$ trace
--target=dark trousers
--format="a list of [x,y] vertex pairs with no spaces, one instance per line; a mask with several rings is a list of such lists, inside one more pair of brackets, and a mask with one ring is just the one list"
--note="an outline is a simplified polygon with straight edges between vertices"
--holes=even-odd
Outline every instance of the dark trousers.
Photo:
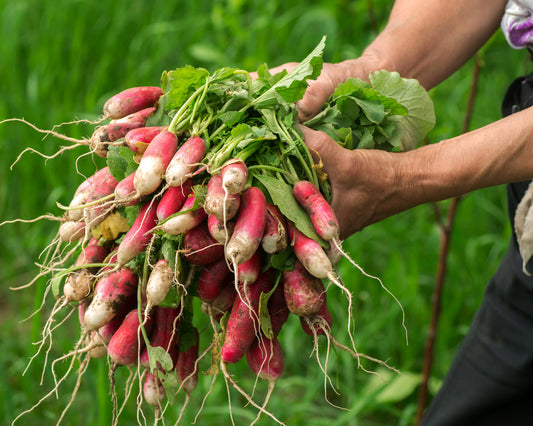
[[[526,276],[522,271],[522,260],[519,253],[514,230],[508,249],[497,271],[488,284],[480,307],[439,392],[430,405],[422,422],[423,426],[469,426],[476,425],[521,426],[533,426],[533,277]],[[515,80],[509,88],[502,105],[502,112],[505,116],[533,105],[533,76],[526,76]],[[516,208],[530,182],[518,182],[507,186],[510,221],[512,225]],[[533,273],[533,262],[529,262],[527,269]]]

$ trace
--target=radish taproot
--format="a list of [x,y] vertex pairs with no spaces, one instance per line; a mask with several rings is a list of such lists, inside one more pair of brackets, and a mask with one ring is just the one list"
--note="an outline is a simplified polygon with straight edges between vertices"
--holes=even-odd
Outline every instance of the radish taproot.
[[119,312],[123,305],[129,303],[131,299],[136,297],[138,282],[138,276],[136,272],[126,266],[119,269],[109,269],[97,282],[95,286],[93,298],[86,310],[84,316],[84,326],[85,330],[89,331],[97,329],[110,322],[115,315]]
[[192,180],[187,180],[180,186],[168,187],[163,194],[158,204],[157,211],[157,215],[158,221],[162,221],[180,210],[191,193],[193,185]]
[[258,279],[253,285],[242,287],[238,291],[230,314],[226,326],[224,340],[221,351],[221,358],[223,362],[230,363],[235,363],[240,360],[253,342],[260,331],[258,311],[261,293],[266,293],[271,290],[273,285],[272,278],[272,271],[269,270],[262,273]]
[[221,174],[222,180],[222,185],[225,191],[229,194],[236,194],[241,193],[245,189],[248,177],[249,176],[248,169],[244,161],[240,160],[231,160],[222,166]]
[[330,241],[339,238],[339,225],[335,213],[320,191],[312,182],[301,180],[296,183],[293,188],[293,193],[299,204],[303,207],[310,217],[314,227],[319,236],[325,240]]
[[258,188],[253,186],[248,188],[243,192],[241,204],[232,235],[226,247],[226,253],[227,257],[232,264],[240,264],[245,262],[251,258],[259,246],[261,242],[264,232],[266,220],[266,200],[262,191]]
[[205,222],[207,215],[203,207],[195,207],[195,202],[196,198],[194,193],[190,193],[183,204],[180,210],[174,215],[163,221],[158,227],[160,229],[165,233],[171,235],[179,235],[184,234],[190,230]]
[[239,211],[241,199],[240,194],[227,194],[222,185],[222,176],[219,174],[214,174],[209,180],[207,187],[207,191],[204,208],[209,215],[213,215],[219,220],[224,222],[232,219]]
[[140,87],[134,87],[126,89],[116,94],[107,100],[104,105],[103,110],[105,118],[116,119],[120,119],[145,108],[153,106],[162,95],[163,93],[162,88],[155,86],[144,86]]
[[194,265],[206,265],[220,259],[224,256],[224,246],[216,241],[209,233],[206,222],[204,221],[197,226],[191,229],[184,234],[183,243],[183,254],[185,259],[190,263]]
[[115,332],[109,342],[108,347],[108,354],[111,361],[120,365],[133,365],[137,364],[141,352],[144,347],[144,341],[139,327],[143,327],[149,335],[152,327],[152,320],[149,318],[141,324],[139,320],[139,312],[136,307],[127,314],[121,324]]
[[299,316],[311,316],[317,313],[323,304],[322,294],[325,290],[322,281],[309,273],[296,258],[293,270],[287,270],[283,271],[283,284],[285,299],[288,309],[293,313]]
[[207,149],[207,144],[200,136],[195,136],[190,138],[178,148],[173,155],[166,169],[164,178],[168,185],[173,186],[181,186],[193,173],[203,159]]
[[118,247],[117,254],[117,262],[119,266],[122,266],[139,254],[148,246],[153,234],[153,230],[156,225],[157,218],[156,214],[157,206],[157,200],[150,200],[143,205],[130,229],[123,238]]
[[176,151],[178,143],[177,135],[167,130],[164,130],[154,137],[144,152],[142,156],[135,174],[134,185],[139,195],[147,195],[152,193],[160,186],[163,181],[165,171],[172,157]]
[[149,312],[152,307],[160,304],[165,299],[173,284],[175,275],[174,271],[166,259],[159,259],[154,266],[148,278],[146,286],[146,312]]

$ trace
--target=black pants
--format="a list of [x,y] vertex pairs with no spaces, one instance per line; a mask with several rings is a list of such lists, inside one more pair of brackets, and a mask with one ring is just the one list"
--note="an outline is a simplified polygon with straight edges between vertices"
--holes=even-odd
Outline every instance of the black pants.
[[[519,253],[514,230],[508,249],[497,271],[488,284],[481,305],[450,369],[441,389],[432,402],[422,422],[426,426],[461,426],[466,425],[533,426],[533,277],[527,277],[522,271],[522,260]],[[533,76],[526,76],[515,80],[509,88],[502,105],[502,112],[505,116],[533,105]],[[509,213],[512,225],[516,208],[530,182],[519,182],[507,186]],[[533,272],[533,262],[529,262],[528,269]]]

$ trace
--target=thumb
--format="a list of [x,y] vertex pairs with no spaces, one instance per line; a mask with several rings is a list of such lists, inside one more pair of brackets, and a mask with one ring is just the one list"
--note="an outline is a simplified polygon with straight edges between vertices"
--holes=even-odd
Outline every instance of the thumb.
[[304,137],[304,141],[310,151],[315,163],[323,163],[324,170],[327,174],[328,165],[335,164],[337,159],[341,156],[343,148],[338,145],[334,140],[329,137],[326,133],[312,129],[303,125],[299,125]]

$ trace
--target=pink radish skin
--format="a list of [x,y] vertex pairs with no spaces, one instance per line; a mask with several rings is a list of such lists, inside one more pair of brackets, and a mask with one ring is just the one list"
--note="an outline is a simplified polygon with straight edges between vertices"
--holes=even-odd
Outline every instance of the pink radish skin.
[[260,250],[256,250],[250,259],[243,263],[238,265],[238,281],[245,285],[249,285],[254,283],[258,278],[261,272],[262,264]]
[[154,200],[150,200],[143,205],[136,218],[133,224],[120,243],[117,252],[117,262],[119,266],[122,266],[139,254],[147,247],[152,237],[157,218],[156,216],[157,202]]
[[209,315],[209,307],[211,308],[211,312],[214,316],[214,320],[218,322],[223,315],[231,310],[237,295],[233,281],[233,278],[231,278],[223,284],[218,295],[210,302],[202,302],[202,308],[203,312],[207,315]]
[[227,240],[231,237],[235,225],[234,221],[226,221],[225,224],[213,215],[208,215],[207,223],[209,232],[213,238],[221,244],[225,244]]
[[157,376],[157,375],[149,371],[148,371],[144,379],[143,390],[143,395],[146,402],[151,405],[155,407],[160,407],[162,403],[166,396],[166,392],[164,387],[161,381]]
[[124,178],[119,182],[115,188],[114,193],[115,197],[115,201],[118,205],[125,206],[130,206],[140,203],[141,199],[138,195],[133,184],[135,175],[135,171]]
[[129,149],[135,153],[139,154],[143,154],[146,149],[148,144],[160,133],[166,128],[162,126],[154,126],[152,127],[142,127],[131,130],[125,135],[124,140],[125,145],[127,145]]
[[199,335],[197,330],[195,327],[193,331],[195,335],[193,344],[183,352],[179,352],[175,366],[177,376],[180,387],[184,390],[187,395],[189,395],[193,392],[197,385],[198,379],[198,368],[196,365],[196,360],[198,359],[199,351]]
[[163,93],[161,87],[147,86],[142,87],[135,87],[124,90],[118,93],[107,100],[103,106],[104,118],[119,119],[148,107],[150,107],[154,105]]
[[193,185],[192,180],[187,180],[181,186],[171,187],[167,188],[163,194],[158,204],[157,213],[157,217],[159,221],[162,221],[180,210],[191,193]]
[[197,285],[197,294],[200,299],[205,302],[211,302],[219,295],[221,290],[227,279],[230,275],[230,271],[224,259],[223,258],[207,265],[203,268],[199,275]]
[[287,270],[283,271],[283,285],[286,303],[289,311],[301,317],[311,316],[317,313],[323,304],[323,300],[321,296],[325,291],[324,286],[321,280],[311,275],[297,259],[295,261],[293,270]]
[[332,276],[333,270],[331,263],[327,255],[320,245],[310,238],[301,233],[292,223],[288,223],[289,238],[293,247],[295,255],[309,273],[315,277],[322,279],[324,279]]
[[149,276],[146,286],[146,296],[147,306],[146,310],[149,311],[152,306],[159,305],[165,298],[173,284],[174,276],[174,272],[167,261],[164,259],[160,259],[154,266]]
[[227,221],[235,217],[239,210],[241,200],[240,194],[227,194],[222,185],[222,177],[220,174],[216,174],[209,179],[204,207],[207,213],[214,216],[221,221]]
[[208,231],[206,221],[185,233],[183,240],[183,248],[185,260],[194,265],[207,265],[224,257],[224,246],[212,238]]
[[207,149],[207,144],[203,139],[197,136],[194,136],[189,139],[176,151],[166,169],[165,174],[165,179],[168,185],[173,186],[181,186],[191,175],[197,168],[199,163],[203,160]]
[[[93,283],[95,278],[94,276],[100,268],[98,267],[82,268],[74,272],[69,275],[64,286],[63,293],[67,300],[78,301],[88,296],[92,291]],[[86,247],[82,251],[75,262],[73,266],[81,266],[89,264],[103,263],[110,250],[96,243],[96,239],[92,239]]]
[[178,142],[177,136],[173,133],[165,130],[159,133],[151,142],[146,149],[141,159],[135,175],[134,185],[139,195],[147,195],[152,193],[162,184],[165,171],[172,157],[176,151]]
[[181,235],[196,227],[205,221],[207,217],[205,210],[201,207],[191,210],[194,206],[195,198],[194,194],[190,194],[185,201],[180,211],[181,213],[173,217],[171,217],[160,225],[160,229],[164,232],[170,235]]
[[246,353],[246,359],[249,366],[254,373],[261,378],[268,381],[276,381],[282,375],[284,367],[284,359],[281,345],[278,339],[275,337],[271,340],[264,338],[262,340],[256,339]]
[[[111,173],[108,167],[104,167],[105,173],[99,176],[102,178],[92,183],[87,199],[87,204],[92,203],[102,199],[103,198],[113,194],[118,182]],[[108,215],[111,211],[111,208],[106,208],[105,202],[100,202],[85,208],[85,220],[88,227],[91,228],[96,226],[102,222]]]
[[288,245],[287,238],[286,221],[278,207],[270,203],[267,203],[267,211],[265,229],[261,244],[264,251],[270,254],[280,253],[286,249]]
[[270,291],[272,287],[272,275],[270,271],[261,274],[259,278],[254,284],[240,289],[237,297],[234,302],[231,312],[226,325],[226,329],[224,341],[221,351],[221,360],[227,363],[235,363],[240,360],[253,342],[259,332],[258,314],[259,302],[261,293]]
[[100,180],[104,180],[110,172],[108,167],[105,167],[95,172],[92,176],[91,176],[85,180],[80,184],[76,190],[72,200],[69,205],[70,210],[67,211],[67,219],[74,221],[80,221],[83,217],[83,208],[76,208],[82,206],[86,203],[90,193],[93,185],[99,185]]
[[94,294],[93,298],[84,315],[84,327],[86,331],[95,330],[110,322],[124,304],[130,303],[131,299],[136,297],[138,278],[137,274],[132,270],[126,267],[116,270],[112,270],[98,280],[95,286]]
[[[140,330],[139,313],[136,307],[126,315],[123,321],[110,340],[108,346],[108,354],[112,362],[121,365],[132,365],[137,364],[138,357],[144,346],[144,342]],[[152,321],[149,317],[143,326],[149,335],[152,327]]]
[[[161,347],[166,351],[170,353],[175,353],[175,345],[179,342],[177,329],[179,322],[177,318],[180,312],[180,308],[167,308],[159,306],[154,306],[152,317],[152,327],[150,337],[150,347]],[[150,368],[149,352],[146,348],[141,352],[139,360],[141,365],[146,368]],[[158,364],[156,368],[161,369],[161,365]]]
[[119,119],[115,119],[111,120],[110,124],[123,124],[121,123],[130,124],[138,124],[143,127],[144,127],[148,118],[156,111],[156,107],[148,107],[143,109],[136,112],[130,114],[124,117]]
[[222,181],[222,185],[225,190],[228,194],[237,194],[241,193],[245,189],[248,177],[248,169],[246,165],[243,161],[239,160],[234,160],[229,162],[223,166],[221,171]]
[[339,238],[339,225],[334,211],[315,185],[308,181],[299,181],[294,185],[293,192],[295,197],[298,202],[306,211],[310,217],[314,227],[320,237],[328,241]]
[[276,289],[270,297],[268,303],[268,309],[270,317],[272,330],[274,336],[277,336],[281,330],[282,326],[286,323],[290,312],[287,306],[285,299],[284,290],[282,285],[278,285]]
[[96,154],[101,157],[107,157],[108,149],[108,145],[113,142],[117,141],[125,136],[131,130],[142,127],[145,123],[138,121],[131,122],[119,122],[106,124],[97,128],[93,133],[90,139],[89,145],[94,152]]
[[251,258],[259,246],[263,237],[266,221],[266,200],[262,191],[256,187],[248,187],[242,195],[241,205],[233,233],[226,247],[226,255],[231,263],[242,264]]

